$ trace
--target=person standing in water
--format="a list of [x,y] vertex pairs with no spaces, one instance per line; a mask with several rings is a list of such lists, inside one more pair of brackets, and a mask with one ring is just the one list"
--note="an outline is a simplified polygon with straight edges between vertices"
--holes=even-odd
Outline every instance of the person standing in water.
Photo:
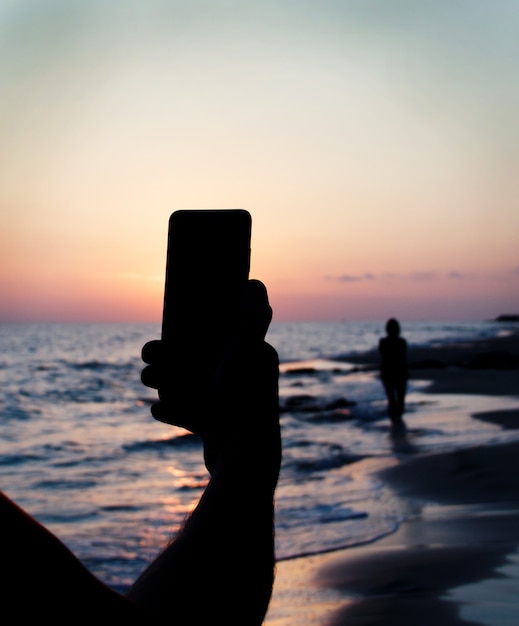
[[397,319],[391,318],[386,322],[386,336],[380,339],[379,344],[379,351],[381,362],[380,370],[382,383],[384,387],[388,402],[388,413],[392,423],[396,425],[402,423],[402,417],[405,407],[405,396],[407,388],[408,371],[407,362],[407,343],[405,339],[400,336],[400,325]]

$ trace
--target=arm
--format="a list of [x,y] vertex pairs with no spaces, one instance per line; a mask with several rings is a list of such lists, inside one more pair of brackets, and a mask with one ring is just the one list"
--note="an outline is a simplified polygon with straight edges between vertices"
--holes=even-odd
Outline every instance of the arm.
[[36,615],[40,621],[49,620],[56,623],[76,622],[79,617],[88,622],[109,620],[115,623],[136,624],[150,624],[150,616],[139,607],[110,589],[91,574],[57,537],[0,492],[0,560],[2,572],[0,591],[2,611],[14,623],[32,623]]
[[[278,412],[278,366],[277,353],[263,341],[271,315],[263,285],[252,280],[249,284],[249,299],[240,331],[222,362],[214,383],[212,400],[203,434],[206,464],[213,475],[198,505],[177,537],[131,587],[129,597],[161,618],[175,624],[235,624],[256,626],[262,623],[271,595],[275,564],[273,522],[274,494],[280,466],[281,452]],[[143,380],[151,386],[162,377],[153,363],[160,362],[161,342],[153,342],[144,350],[143,358],[153,364],[143,372]],[[163,401],[152,408],[163,420],[168,409]]]

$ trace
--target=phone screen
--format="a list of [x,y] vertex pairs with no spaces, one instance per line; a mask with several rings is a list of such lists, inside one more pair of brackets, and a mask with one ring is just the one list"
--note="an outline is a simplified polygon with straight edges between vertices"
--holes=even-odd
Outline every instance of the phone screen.
[[243,291],[249,275],[250,255],[251,215],[243,209],[181,210],[172,213],[169,223],[167,260],[162,329],[162,339],[165,341],[172,378],[171,401],[180,423],[186,410],[192,416],[205,408],[214,372],[222,353],[238,326]]

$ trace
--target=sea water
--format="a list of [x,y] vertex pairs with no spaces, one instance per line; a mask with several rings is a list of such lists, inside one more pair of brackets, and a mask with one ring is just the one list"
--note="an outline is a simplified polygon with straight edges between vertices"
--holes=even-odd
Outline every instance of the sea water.
[[[198,501],[208,477],[202,459],[200,439],[181,430],[152,420],[149,408],[156,394],[140,382],[142,344],[159,336],[160,328],[153,324],[1,324],[0,331],[0,488],[60,537],[96,575],[116,589],[124,590],[168,541]],[[367,469],[384,466],[406,456],[509,437],[497,427],[470,419],[468,409],[475,400],[424,394],[425,381],[413,381],[409,388],[406,435],[395,437],[388,425],[382,388],[375,372],[360,371],[347,361],[349,355],[374,349],[383,332],[383,323],[324,322],[318,323],[273,323],[267,338],[279,352],[281,362],[280,391],[283,461],[276,501],[276,548],[278,558],[284,559],[365,543],[394,531],[408,513],[389,488]],[[422,345],[495,336],[508,330],[502,323],[415,323],[404,326],[403,333],[410,344]],[[495,399],[479,398],[475,407],[480,410],[495,407]]]

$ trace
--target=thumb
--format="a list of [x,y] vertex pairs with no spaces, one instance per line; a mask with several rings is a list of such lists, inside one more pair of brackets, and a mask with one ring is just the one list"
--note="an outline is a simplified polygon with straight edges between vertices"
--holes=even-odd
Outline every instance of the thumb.
[[242,319],[238,333],[238,341],[245,340],[246,342],[255,341],[263,341],[265,337],[272,319],[272,309],[269,303],[267,291],[265,286],[261,281],[252,279],[248,281],[244,294]]

